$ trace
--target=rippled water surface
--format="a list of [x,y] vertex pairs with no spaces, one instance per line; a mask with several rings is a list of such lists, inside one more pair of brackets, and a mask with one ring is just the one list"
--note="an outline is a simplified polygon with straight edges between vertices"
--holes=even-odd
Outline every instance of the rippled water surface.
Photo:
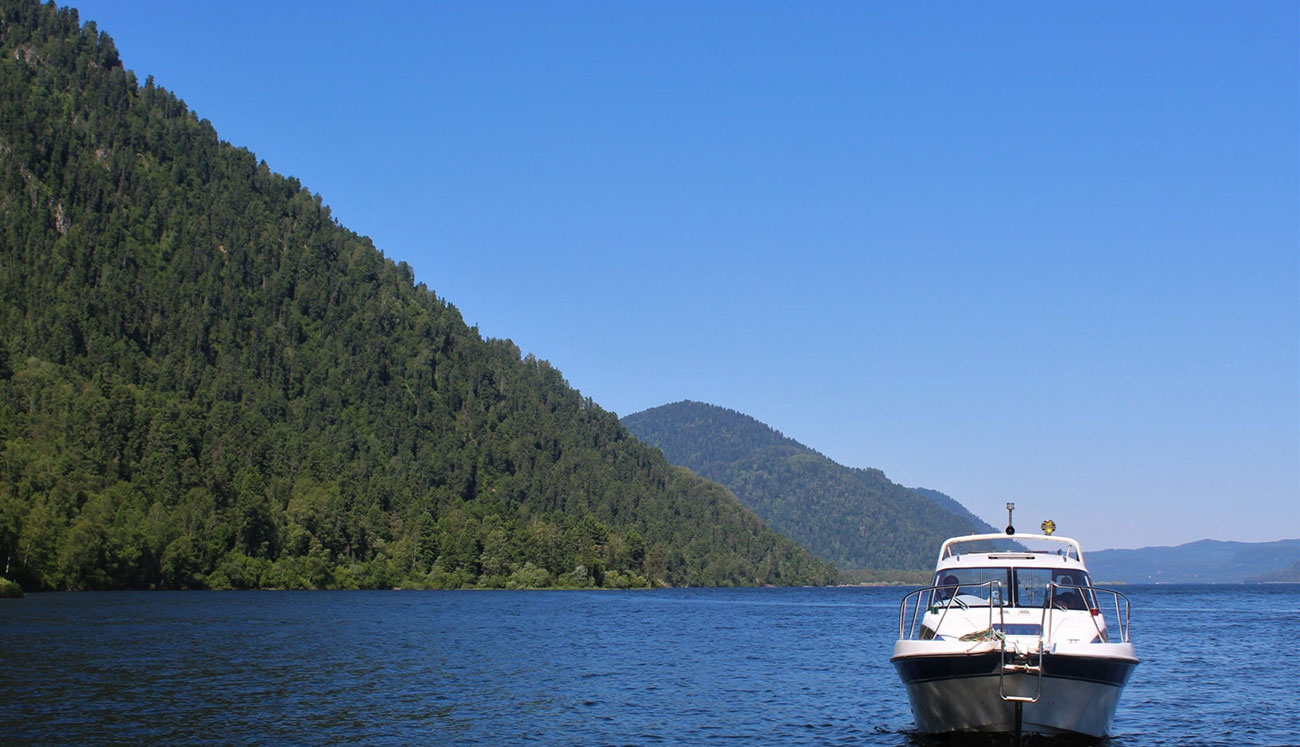
[[[587,592],[136,592],[33,595],[0,602],[0,739],[10,742],[106,743],[515,743],[620,744],[705,742],[918,745],[905,694],[888,661],[897,629],[898,588],[591,591]],[[1300,585],[1130,587],[1134,637],[1142,662],[1126,690],[1108,747],[1159,745],[1279,745],[1300,743],[1294,642],[1300,629]]]

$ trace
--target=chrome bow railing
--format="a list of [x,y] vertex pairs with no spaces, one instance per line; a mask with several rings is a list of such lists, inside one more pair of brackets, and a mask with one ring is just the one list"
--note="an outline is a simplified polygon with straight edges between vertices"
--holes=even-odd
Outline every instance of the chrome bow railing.
[[[920,624],[921,617],[929,613],[941,612],[929,637],[933,637],[935,630],[941,627],[950,609],[954,607],[961,609],[988,607],[988,622],[987,629],[992,630],[995,610],[1000,624],[1005,596],[1002,582],[995,579],[978,584],[941,585],[927,587],[915,590],[906,595],[900,605],[899,620],[899,639],[916,640],[919,632],[924,639],[926,628]],[[971,594],[972,601],[963,601],[960,597],[963,590],[972,591],[983,590],[983,594]]]
[[1129,642],[1129,629],[1131,605],[1127,597],[1119,591],[1100,587],[1083,586],[1051,582],[1046,600],[1048,611],[1047,629],[1051,630],[1051,615],[1058,610],[1088,610],[1101,642],[1110,642],[1109,627],[1106,622],[1106,612],[1113,609],[1121,643]]
[[[988,614],[984,631],[1004,631],[1004,611],[1009,602],[1001,581],[991,580],[977,584],[939,585],[920,588],[906,594],[899,607],[899,638],[905,640],[921,640],[933,638],[942,627],[949,611],[955,608],[963,610],[987,608]],[[1130,601],[1123,593],[1112,589],[1049,582],[1047,592],[1043,597],[1040,639],[1050,644],[1054,615],[1066,610],[1088,610],[1099,642],[1109,642],[1114,638],[1108,628],[1107,615],[1113,609],[1119,642],[1129,642]],[[926,615],[935,613],[939,616],[926,626],[922,621]]]

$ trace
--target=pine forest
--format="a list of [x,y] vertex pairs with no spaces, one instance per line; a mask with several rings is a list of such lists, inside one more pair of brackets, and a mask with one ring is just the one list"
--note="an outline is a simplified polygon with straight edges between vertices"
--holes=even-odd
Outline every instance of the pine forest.
[[629,435],[616,417],[568,385],[559,371],[506,340],[483,338],[449,302],[334,218],[321,197],[220,136],[180,98],[125,69],[110,37],[69,9],[27,0],[3,0],[0,30],[0,574],[26,589],[618,587],[829,583],[837,571],[765,525],[726,489],[677,467]]

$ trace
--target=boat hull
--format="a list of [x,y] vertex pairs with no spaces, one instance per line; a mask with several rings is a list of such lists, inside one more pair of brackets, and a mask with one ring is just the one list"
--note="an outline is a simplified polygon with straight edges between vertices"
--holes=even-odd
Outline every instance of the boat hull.
[[892,662],[905,685],[919,732],[930,734],[961,732],[1012,732],[1016,730],[1016,703],[1001,696],[1039,697],[1035,702],[1022,702],[1021,731],[1048,735],[1080,735],[1099,738],[1108,734],[1122,690],[1138,661],[1126,659],[1044,654],[1041,684],[1037,674],[1010,672],[1000,679],[999,671],[1003,664],[1002,654],[996,651],[967,654],[895,656]]

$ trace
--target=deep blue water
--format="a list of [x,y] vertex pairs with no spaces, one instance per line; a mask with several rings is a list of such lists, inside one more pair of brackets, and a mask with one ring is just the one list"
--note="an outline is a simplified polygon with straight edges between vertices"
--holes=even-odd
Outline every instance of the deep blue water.
[[[897,632],[897,605],[905,590],[897,588],[784,589],[533,592],[149,592],[43,594],[0,603],[0,740],[19,743],[489,743],[635,744],[700,742],[919,745],[903,690],[888,661]],[[1262,586],[1141,586],[1124,588],[1133,603],[1133,635],[1142,661],[1125,694],[1108,747],[1159,745],[1290,745],[1300,743],[1295,645],[1300,628],[1300,585]]]

